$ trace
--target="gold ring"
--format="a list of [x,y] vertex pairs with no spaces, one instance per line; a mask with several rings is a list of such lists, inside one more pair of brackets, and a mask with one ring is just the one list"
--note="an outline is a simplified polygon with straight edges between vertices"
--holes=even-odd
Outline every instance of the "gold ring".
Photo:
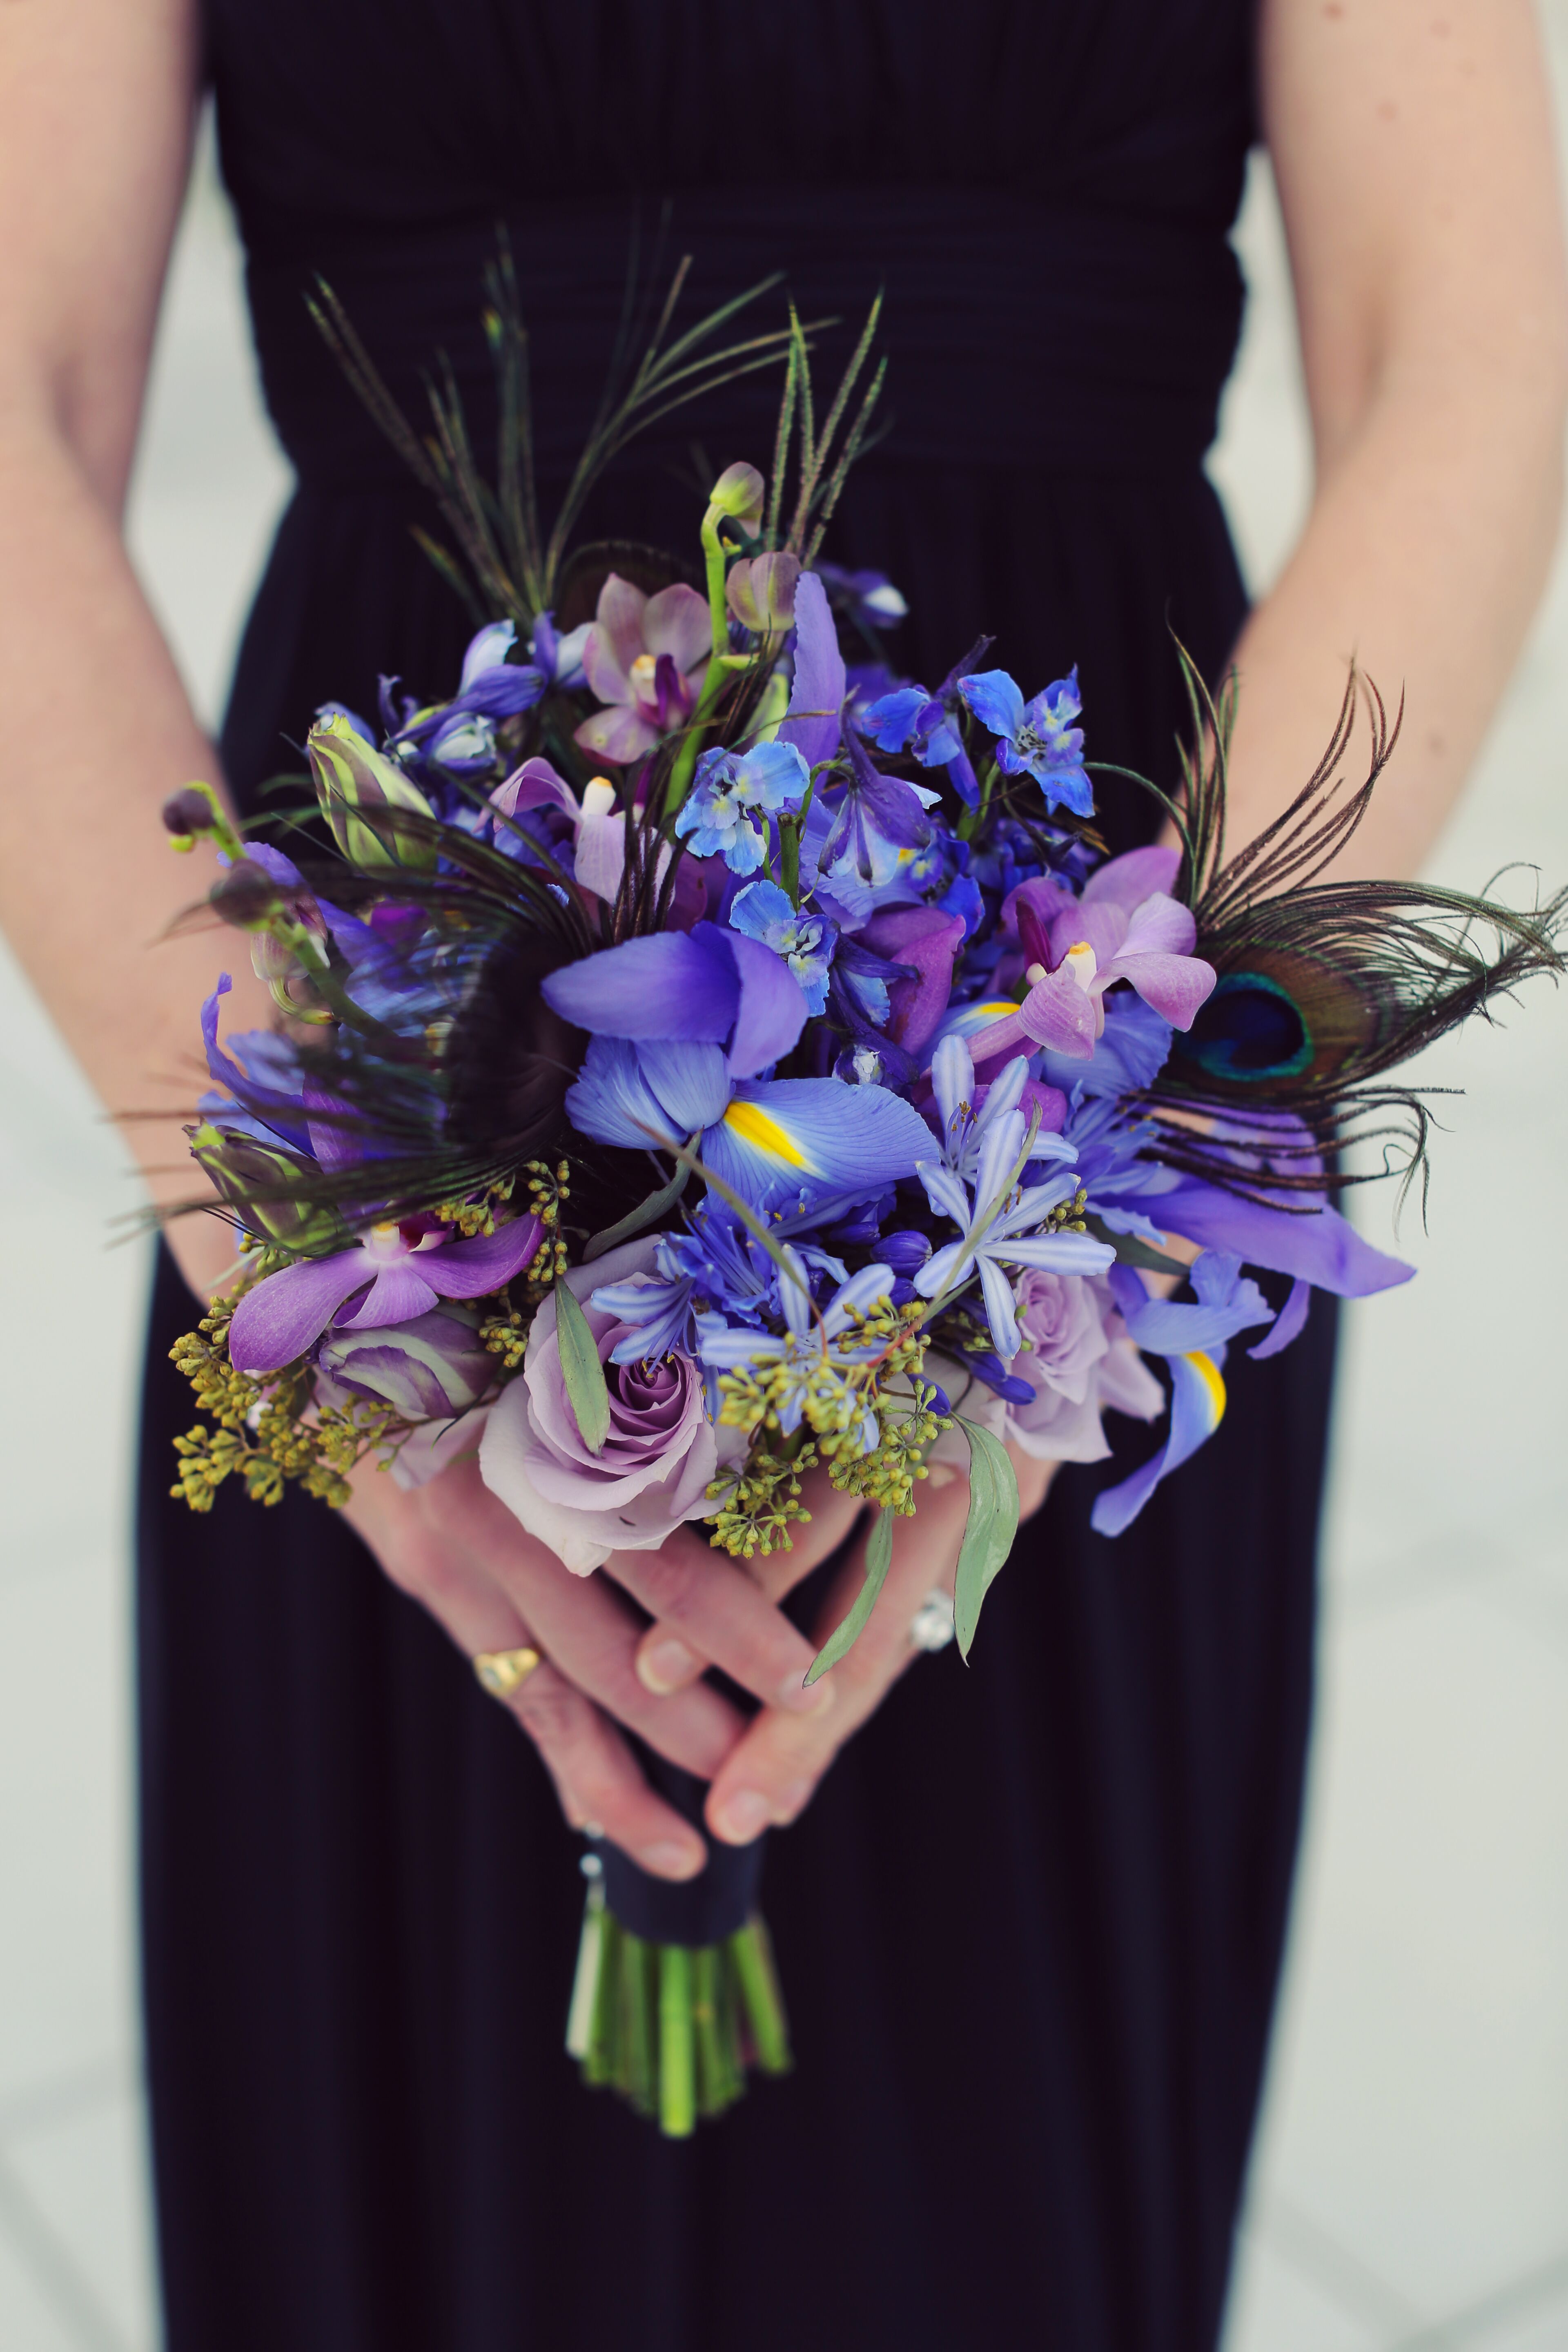
[[504,1701],[512,1696],[544,1661],[537,1648],[525,1645],[500,1651],[476,1654],[472,1663],[479,1682],[490,1696]]

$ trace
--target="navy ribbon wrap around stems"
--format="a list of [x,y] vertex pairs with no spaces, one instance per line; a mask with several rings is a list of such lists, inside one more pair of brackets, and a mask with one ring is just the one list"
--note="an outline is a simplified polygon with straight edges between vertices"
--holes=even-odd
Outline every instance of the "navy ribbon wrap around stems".
[[758,1908],[767,1832],[748,1844],[736,1846],[713,1838],[703,1826],[702,1809],[709,1784],[637,1742],[637,1759],[652,1786],[703,1836],[708,1851],[708,1864],[693,1879],[677,1882],[652,1876],[609,1840],[597,1842],[595,1848],[603,1865],[605,1901],[624,1928],[649,1942],[698,1948],[718,1943],[741,1931]]

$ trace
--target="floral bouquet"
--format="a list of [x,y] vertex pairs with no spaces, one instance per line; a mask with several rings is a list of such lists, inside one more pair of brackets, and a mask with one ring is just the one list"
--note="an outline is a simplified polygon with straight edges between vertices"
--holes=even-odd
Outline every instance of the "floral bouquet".
[[[1075,673],[1030,696],[975,643],[934,688],[895,677],[879,648],[903,602],[884,580],[822,562],[819,543],[876,401],[871,321],[818,431],[803,326],[710,351],[736,304],[669,342],[673,294],[636,371],[613,383],[552,532],[541,531],[529,459],[525,340],[504,260],[490,280],[502,422],[496,488],[477,476],[454,387],[437,386],[426,438],[402,419],[329,294],[320,317],[353,381],[442,509],[451,544],[426,543],[479,620],[450,700],[423,705],[383,679],[379,722],[328,706],[306,742],[313,791],[242,836],[206,786],[188,786],[164,811],[177,847],[205,837],[221,859],[209,906],[247,935],[282,1016],[276,1031],[218,1038],[222,978],[202,1013],[213,1086],[189,1138],[242,1253],[239,1278],[176,1351],[206,1418],[179,1443],[179,1491],[200,1510],[231,1475],[268,1504],[291,1481],[334,1505],[365,1457],[412,1484],[467,1453],[525,1528],[580,1576],[692,1520],[742,1561],[788,1545],[810,1465],[875,1514],[863,1589],[811,1669],[819,1674],[857,1640],[933,1457],[965,1465],[971,1494],[952,1608],[964,1655],[1018,1519],[1009,1446],[1056,1463],[1104,1459],[1106,1411],[1166,1425],[1092,1519],[1114,1536],[1218,1425],[1228,1344],[1271,1356],[1301,1330],[1312,1288],[1361,1297],[1407,1278],[1331,1205],[1355,1134],[1403,1135],[1407,1180],[1425,1155],[1423,1107],[1387,1080],[1400,1060],[1556,954],[1563,900],[1531,914],[1426,888],[1319,879],[1356,825],[1394,740],[1376,693],[1352,677],[1326,760],[1276,823],[1234,856],[1224,842],[1229,693],[1212,704],[1188,666],[1194,736],[1163,844],[1107,859],[1097,835]],[[787,2063],[783,2012],[756,1902],[761,1842],[671,1888],[608,1847],[592,1879],[567,2042],[585,2069],[680,2134],[740,2095],[747,2063]],[[641,547],[570,544],[586,491],[636,426],[729,374],[781,359],[786,373],[772,473],[731,464],[707,499],[696,575]],[[1371,716],[1371,771],[1354,791],[1339,780],[1362,697]],[[664,1768],[658,1782],[697,1820],[701,1786]],[[1247,1266],[1289,1278],[1276,1313]]]

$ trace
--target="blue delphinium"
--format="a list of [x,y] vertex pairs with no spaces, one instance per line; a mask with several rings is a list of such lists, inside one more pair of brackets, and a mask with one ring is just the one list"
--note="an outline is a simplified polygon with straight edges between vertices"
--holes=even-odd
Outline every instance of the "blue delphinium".
[[820,854],[821,872],[829,878],[840,863],[851,868],[863,883],[879,885],[891,878],[905,850],[925,848],[931,841],[933,825],[926,812],[939,803],[939,793],[881,772],[874,765],[857,730],[846,728],[843,745],[848,756],[849,774],[827,797],[833,821]]
[[1071,723],[1081,712],[1076,667],[1067,678],[1055,681],[1026,703],[1016,680],[1002,669],[978,673],[959,680],[958,691],[971,710],[996,738],[995,753],[998,766],[1007,774],[1030,773],[1040,785],[1049,812],[1063,804],[1085,818],[1093,813],[1092,787],[1082,763],[1083,732]]
[[979,786],[963,745],[957,722],[959,688],[992,641],[982,637],[945,677],[933,695],[916,683],[900,687],[868,705],[860,715],[859,726],[883,751],[893,752],[910,751],[922,766],[943,766],[960,798],[972,809],[979,804]]
[[759,879],[742,888],[730,907],[730,927],[768,946],[787,963],[800,985],[812,1016],[822,1015],[826,1004],[830,965],[837,934],[824,919],[795,908],[784,890],[770,879]]
[[767,854],[767,816],[798,811],[809,786],[809,772],[799,750],[790,742],[758,743],[742,753],[714,748],[698,761],[692,789],[676,821],[676,831],[697,856],[721,856],[731,871],[741,874],[755,872]]

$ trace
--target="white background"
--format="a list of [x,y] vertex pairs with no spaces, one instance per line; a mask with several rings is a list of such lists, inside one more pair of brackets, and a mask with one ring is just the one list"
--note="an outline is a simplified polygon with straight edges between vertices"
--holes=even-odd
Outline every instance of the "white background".
[[[1338,1413],[1309,1831],[1279,2032],[1226,2352],[1568,2352],[1568,1478],[1562,1342],[1568,997],[1537,987],[1525,1008],[1433,1054],[1421,1077],[1467,1090],[1444,1114],[1428,1234],[1407,1215],[1398,1244],[1422,1266],[1418,1282],[1351,1312]],[[127,1495],[145,1262],[103,1237],[134,1196],[120,1150],[13,965],[0,960],[0,2343],[6,2352],[152,2352],[158,2336],[149,2246],[134,1988]],[[132,547],[201,712],[216,719],[241,618],[288,481],[258,404],[231,227],[207,164],[197,175],[174,261],[133,499]],[[1310,471],[1279,229],[1266,166],[1256,164],[1239,238],[1253,290],[1246,343],[1214,462],[1255,587],[1273,576],[1303,511]],[[1511,858],[1568,878],[1568,567],[1560,565],[1534,638],[1433,874],[1475,888]],[[1360,1211],[1374,1239],[1392,1241],[1383,1194]],[[1568,0],[1548,0],[1549,31],[1568,52]]]

